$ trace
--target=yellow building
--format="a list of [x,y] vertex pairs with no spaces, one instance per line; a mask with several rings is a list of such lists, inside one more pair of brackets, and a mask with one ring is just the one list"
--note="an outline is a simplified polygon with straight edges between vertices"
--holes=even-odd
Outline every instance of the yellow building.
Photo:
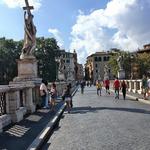
[[[87,60],[85,66],[85,74],[86,80],[90,80],[94,82],[99,79],[100,80],[104,80],[104,68],[106,64],[108,66],[108,62],[112,54],[113,53],[107,52],[97,52],[87,57]],[[112,68],[107,67],[109,68],[109,78],[112,78],[111,69]]]

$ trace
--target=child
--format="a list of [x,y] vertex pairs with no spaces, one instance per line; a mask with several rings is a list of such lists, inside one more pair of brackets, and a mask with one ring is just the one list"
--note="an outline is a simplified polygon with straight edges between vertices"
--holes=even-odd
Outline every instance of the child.
[[102,85],[100,81],[99,80],[96,82],[97,94],[97,95],[101,96]]

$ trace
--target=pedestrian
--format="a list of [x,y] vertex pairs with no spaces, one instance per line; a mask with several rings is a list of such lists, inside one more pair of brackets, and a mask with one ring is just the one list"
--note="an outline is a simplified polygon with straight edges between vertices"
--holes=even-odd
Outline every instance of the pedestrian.
[[121,84],[122,92],[124,101],[126,98],[126,90],[127,86],[124,80],[123,80]]
[[84,92],[85,82],[83,81],[82,80],[80,84],[81,90],[81,94],[85,93]]
[[46,103],[48,95],[47,84],[46,86],[47,82],[44,80],[42,80],[42,82],[40,86],[40,90],[41,102],[42,100],[41,105],[44,109],[45,108],[47,107],[47,104],[46,106],[47,102]]
[[57,93],[56,84],[54,83],[52,83],[50,90],[50,101],[51,107],[51,111],[55,111],[54,106],[55,108],[55,102],[57,97]]
[[148,98],[150,95],[150,76],[147,81],[148,87]]
[[148,90],[148,84],[147,79],[145,75],[143,75],[142,82],[142,88],[143,98],[146,99],[147,99],[146,95]]
[[104,79],[104,83],[107,95],[108,94],[110,94],[109,88],[110,86],[110,82],[108,78],[105,80]]
[[71,107],[71,94],[70,87],[71,86],[67,85],[64,90],[63,93],[64,98],[67,105],[67,107],[68,113],[70,113]]
[[116,77],[116,78],[113,85],[115,92],[115,99],[119,99],[119,93],[120,83],[118,79],[118,77]]
[[96,83],[97,93],[97,95],[101,96],[102,84],[99,79],[98,81],[97,79]]
[[[72,109],[73,107],[73,100],[71,94],[70,95],[71,100],[70,103]],[[70,93],[71,91],[72,86],[70,82],[69,85],[68,85],[70,89]]]
[[45,107],[48,108],[49,108],[49,95],[48,82],[46,80],[45,83],[47,89],[45,102]]

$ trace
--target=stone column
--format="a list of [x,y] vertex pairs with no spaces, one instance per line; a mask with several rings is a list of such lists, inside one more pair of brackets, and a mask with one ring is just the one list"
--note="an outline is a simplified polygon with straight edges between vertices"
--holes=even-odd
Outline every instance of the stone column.
[[142,80],[138,80],[138,81],[140,85],[139,89],[140,88],[138,91],[139,95],[140,94],[142,93]]
[[132,83],[130,79],[129,82],[129,87],[128,91],[131,92],[132,90]]
[[137,93],[137,81],[136,80],[132,81],[135,83],[133,83],[134,85],[133,92],[136,93]]
[[8,112],[11,116],[12,122],[18,122],[22,120],[23,119],[23,115],[25,111],[26,111],[24,107],[21,108],[20,105],[20,95],[19,90],[15,90],[17,91],[11,91],[8,93],[9,107]]
[[2,126],[2,122],[0,118],[0,133],[3,131]]
[[27,112],[31,113],[35,112],[35,105],[33,103],[33,99],[32,88],[27,88],[26,91],[26,100],[25,105],[27,109]]

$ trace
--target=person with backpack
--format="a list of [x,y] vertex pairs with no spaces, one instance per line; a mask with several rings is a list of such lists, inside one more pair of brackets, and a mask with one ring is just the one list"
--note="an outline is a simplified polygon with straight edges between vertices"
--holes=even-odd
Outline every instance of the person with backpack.
[[115,99],[119,99],[119,93],[120,83],[118,79],[118,77],[116,77],[116,78],[113,85],[115,92]]
[[96,80],[96,83],[97,95],[101,96],[102,85],[99,79],[97,82]]

